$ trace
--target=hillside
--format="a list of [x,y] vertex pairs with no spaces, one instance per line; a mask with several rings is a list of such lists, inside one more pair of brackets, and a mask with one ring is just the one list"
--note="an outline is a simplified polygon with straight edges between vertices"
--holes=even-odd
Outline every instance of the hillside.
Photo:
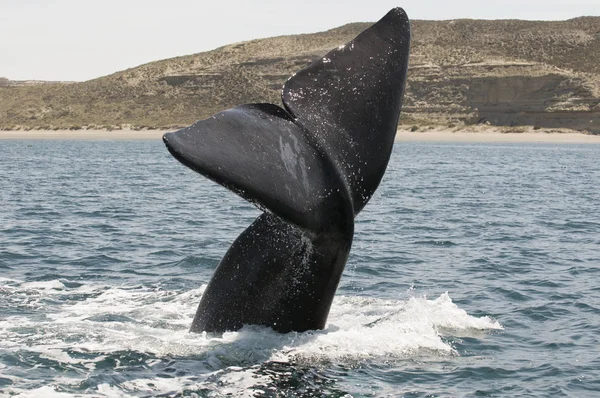
[[[559,22],[457,20],[451,21],[412,21],[413,37],[407,90],[401,123],[412,125],[462,125],[466,124],[529,125],[552,128],[563,127],[600,133],[600,17],[583,17]],[[247,102],[279,102],[280,88],[289,76],[333,48],[351,39],[371,24],[355,23],[319,33],[269,38],[228,45],[211,51],[154,62],[82,83],[0,84],[0,129],[31,128],[79,128],[87,126],[111,127],[130,125],[135,127],[166,128],[186,125],[223,109]]]

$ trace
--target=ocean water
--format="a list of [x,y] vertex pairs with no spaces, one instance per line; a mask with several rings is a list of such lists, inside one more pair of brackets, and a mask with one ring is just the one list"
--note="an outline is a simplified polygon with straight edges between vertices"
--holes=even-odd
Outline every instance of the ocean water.
[[35,397],[264,397],[594,397],[600,395],[600,145],[397,143],[382,185],[357,220],[354,245],[325,330],[282,334],[255,325],[221,335],[190,334],[188,329],[207,281],[231,242],[260,212],[233,194],[178,164],[160,142],[28,141],[0,141],[0,396]]

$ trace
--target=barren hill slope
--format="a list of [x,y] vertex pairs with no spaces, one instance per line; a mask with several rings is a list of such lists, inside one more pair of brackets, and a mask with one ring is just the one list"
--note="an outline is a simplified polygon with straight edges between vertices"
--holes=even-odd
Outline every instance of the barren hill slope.
[[[566,127],[600,133],[600,17],[585,17],[559,22],[455,20],[451,21],[413,21],[413,39],[403,123],[437,125],[488,123],[502,125],[537,125],[543,127]],[[161,128],[185,125],[223,109],[243,103],[264,101],[278,103],[281,86],[289,76],[333,48],[348,41],[371,24],[354,23],[320,33],[277,37],[234,44],[206,52],[154,62],[90,81],[72,84],[63,83],[23,86],[0,85],[0,128],[78,128],[82,126],[110,126],[129,125]]]

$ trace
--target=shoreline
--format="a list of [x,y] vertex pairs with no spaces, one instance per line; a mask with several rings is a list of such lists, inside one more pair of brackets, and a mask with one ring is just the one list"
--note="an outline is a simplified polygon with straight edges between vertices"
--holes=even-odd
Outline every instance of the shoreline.
[[0,140],[91,140],[95,141],[118,140],[160,140],[162,135],[169,130],[141,130],[137,131],[133,130],[124,129],[122,130],[54,130],[0,131]]
[[443,129],[421,132],[414,132],[403,130],[398,130],[395,139],[396,142],[445,142],[468,143],[546,143],[569,144],[600,144],[600,135],[594,135],[571,131],[563,131],[551,132],[530,130],[521,132],[507,131],[489,128],[484,130],[468,129],[457,131],[447,129]]
[[[556,130],[550,131],[527,129],[522,129],[517,131],[491,127],[481,128],[476,127],[470,128],[464,128],[458,131],[446,128],[438,128],[425,131],[411,131],[402,129],[398,130],[395,138],[395,142],[453,142],[476,143],[564,143],[581,144],[585,143],[600,144],[600,135],[593,135],[567,130]],[[40,130],[18,131],[0,131],[0,140],[89,140],[93,141],[114,140],[160,140],[163,134],[170,130],[142,130],[138,131],[125,129],[112,131],[104,130]]]

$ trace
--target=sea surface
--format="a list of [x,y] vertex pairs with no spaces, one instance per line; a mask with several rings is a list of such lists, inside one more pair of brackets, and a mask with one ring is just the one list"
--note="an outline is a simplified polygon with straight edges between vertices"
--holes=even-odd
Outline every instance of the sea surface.
[[188,330],[202,293],[215,267],[234,239],[261,213],[250,204],[179,164],[158,141],[0,141],[0,396],[45,397],[598,397],[600,388],[600,145],[397,143],[380,189],[357,219],[355,241],[324,331],[278,334],[265,327],[250,326],[220,335],[192,334]]

